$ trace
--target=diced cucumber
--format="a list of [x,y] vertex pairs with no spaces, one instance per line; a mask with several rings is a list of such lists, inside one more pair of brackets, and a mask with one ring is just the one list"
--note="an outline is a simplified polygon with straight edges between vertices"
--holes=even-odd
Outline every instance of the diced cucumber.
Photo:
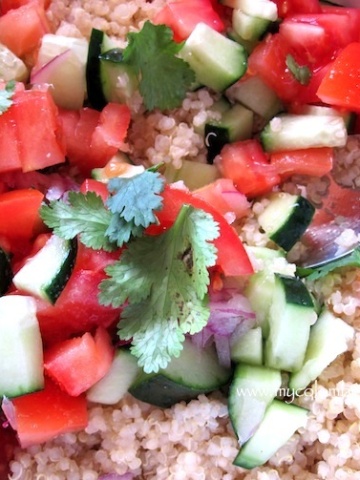
[[181,168],[177,169],[170,163],[166,165],[164,175],[168,183],[172,183],[178,181],[183,181],[189,190],[195,190],[205,186],[213,182],[221,176],[216,165],[196,162],[186,160],[182,160]]
[[254,75],[238,82],[230,88],[227,92],[231,98],[241,103],[261,117],[266,121],[268,121],[284,109],[283,104],[272,89],[262,80],[260,76]]
[[101,76],[101,55],[112,48],[117,48],[116,44],[112,42],[108,35],[94,27],[91,32],[86,66],[86,79],[88,99],[92,107],[98,110],[102,110],[104,106],[108,103],[103,90],[103,84]]
[[247,67],[247,54],[244,48],[240,45],[203,23],[198,23],[190,35],[186,40],[178,55],[188,63],[195,73],[197,81],[202,84],[217,92],[222,92],[245,74]]
[[245,294],[256,316],[256,322],[261,328],[263,337],[266,338],[269,333],[269,328],[268,317],[270,308],[272,301],[275,285],[275,275],[270,269],[264,269],[264,270],[257,272],[250,277],[245,289]]
[[324,369],[341,354],[348,350],[350,342],[354,339],[354,328],[325,308],[314,325],[311,329],[303,367],[297,372],[292,374],[289,381],[289,386],[293,391],[298,392],[304,389],[321,374]]
[[18,290],[32,294],[54,304],[61,293],[70,276],[75,260],[77,250],[75,241],[65,240],[53,234],[42,248],[32,257],[26,263],[15,275],[13,279],[14,284]]
[[129,390],[134,397],[142,401],[155,405],[166,408],[181,401],[188,401],[196,397],[202,393],[208,393],[218,389],[228,383],[231,375],[231,371],[219,365],[216,349],[212,346],[206,349],[200,349],[192,343],[190,339],[185,339],[184,346],[179,358],[173,358],[166,368],[161,370],[157,373],[147,374],[142,371]]
[[262,465],[268,461],[292,436],[297,430],[306,426],[309,412],[305,409],[294,404],[289,404],[275,399],[267,409],[264,417],[259,427],[247,443],[241,448],[239,453],[233,463],[237,466],[248,469],[252,469]]
[[259,223],[262,229],[266,232],[270,239],[286,251],[289,251],[301,237],[311,222],[315,212],[315,208],[307,199],[300,195],[295,195],[285,192],[276,192],[270,196],[270,202],[258,217]]
[[10,260],[9,256],[5,250],[0,247],[0,295],[4,295],[7,291],[11,283],[13,276],[13,274]]
[[219,154],[224,145],[228,143],[251,138],[253,127],[254,113],[242,105],[238,104],[233,106],[223,114],[220,121],[216,122],[212,121],[205,124],[204,137],[205,135],[205,144],[207,148],[207,160],[209,164],[213,163],[214,158]]
[[271,22],[267,19],[253,16],[246,13],[239,9],[234,9],[232,13],[232,26],[235,33],[245,40],[250,41],[258,40],[261,36],[267,29],[270,23]]
[[13,53],[6,45],[0,44],[0,79],[6,82],[13,80],[15,81],[26,82],[29,76],[29,72],[27,67],[24,62]]
[[113,49],[106,51],[100,55],[100,72],[103,94],[108,102],[123,103],[128,103],[138,87],[138,80],[135,72],[132,67],[123,62],[123,51],[119,48],[113,48]]
[[252,365],[261,365],[263,362],[263,346],[262,331],[261,327],[257,327],[250,330],[238,338],[236,336],[232,336],[230,340],[230,349],[231,357],[232,361],[246,363]]
[[116,352],[110,369],[107,374],[88,390],[86,395],[88,400],[92,402],[110,405],[116,404],[128,391],[134,381],[140,370],[136,357],[133,356],[128,349],[123,348],[119,348]]
[[348,132],[351,130],[356,116],[353,112],[351,112],[344,110],[337,109],[332,107],[316,105],[305,104],[297,106],[296,111],[297,114],[309,115],[330,116],[340,117],[343,118]]
[[264,354],[264,363],[269,367],[290,372],[295,372],[300,370],[303,364],[304,360],[310,333],[310,328],[316,321],[317,315],[312,298],[304,283],[299,278],[287,276],[279,274],[275,274],[275,282],[271,306],[269,312],[269,334],[265,341]]
[[260,137],[265,150],[269,152],[287,150],[326,147],[341,147],[345,145],[347,140],[347,132],[345,123],[343,118],[330,115],[318,116],[320,115],[305,115],[283,114],[273,118],[265,127],[261,132]]
[[0,347],[0,396],[14,397],[34,391],[42,389],[44,384],[43,367],[43,351],[42,342],[39,325],[36,315],[36,302],[32,297],[16,295],[8,295],[0,298],[0,312],[1,324]]
[[276,396],[281,385],[281,372],[261,366],[248,365],[240,363],[235,367],[234,376],[230,386],[228,402],[229,410],[229,416],[234,430],[241,445],[247,442],[255,432],[263,419],[266,409]]
[[234,9],[239,9],[248,15],[261,18],[266,20],[273,21],[277,20],[278,16],[277,8],[276,4],[272,1],[268,0],[222,0],[223,4],[230,7]]

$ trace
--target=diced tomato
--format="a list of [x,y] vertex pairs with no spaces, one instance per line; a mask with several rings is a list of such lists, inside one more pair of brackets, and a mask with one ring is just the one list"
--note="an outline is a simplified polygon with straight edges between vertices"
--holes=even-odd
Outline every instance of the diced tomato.
[[107,328],[117,323],[119,318],[120,310],[107,306],[100,305],[98,301],[99,287],[100,282],[107,277],[102,271],[78,270],[72,272],[73,273],[54,306],[37,299],[37,314],[43,339],[46,345],[54,344],[58,341],[67,339],[74,335],[79,335],[92,330],[99,326]]
[[321,12],[321,5],[319,0],[273,0],[276,4],[278,9],[278,16],[281,18],[287,17],[287,16],[299,13],[316,13]]
[[360,42],[354,42],[345,47],[335,60],[320,84],[317,94],[324,103],[360,112]]
[[24,241],[33,239],[40,231],[44,229],[44,225],[39,215],[39,209],[42,203],[44,196],[40,191],[33,189],[23,189],[21,190],[13,190],[0,194],[0,235],[12,240],[17,240]]
[[70,395],[77,396],[85,392],[104,376],[108,371],[112,362],[114,351],[110,336],[106,330],[102,328],[98,328],[93,337],[88,331],[80,337],[72,338],[56,344],[51,347],[44,352],[44,370],[58,385]]
[[91,191],[95,193],[101,197],[104,202],[106,201],[109,195],[109,192],[105,183],[92,179],[85,179],[81,185],[80,188],[80,192],[85,193]]
[[205,23],[213,29],[219,32],[224,31],[224,23],[218,13],[213,7],[211,0],[179,0],[167,2],[165,5],[154,18],[153,23],[158,24],[164,24],[170,27],[173,31],[175,41],[180,42],[188,38],[198,23]]
[[248,215],[250,207],[250,203],[247,199],[246,196],[237,190],[232,180],[224,178],[221,178],[197,190],[193,191],[194,195],[204,200],[221,213],[228,220],[233,220],[236,218],[240,218]]
[[19,153],[15,115],[14,108],[10,108],[0,115],[0,173],[4,173],[10,171],[21,170],[22,166]]
[[279,152],[271,154],[270,159],[270,163],[275,167],[282,179],[285,179],[294,174],[316,176],[320,177],[327,174],[332,170],[333,164],[333,149],[325,147],[323,148],[314,148],[299,150],[292,150]]
[[1,0],[0,5],[0,14],[2,15],[6,13],[7,11],[18,8],[26,4],[33,2],[37,2],[41,5],[46,9],[47,9],[50,4],[50,0]]
[[2,447],[0,450],[0,479],[6,479],[11,478],[10,475],[9,466],[10,462],[13,458],[13,453],[15,449],[18,445],[15,434],[13,430],[10,426],[8,422],[6,421],[4,416],[0,414],[0,443]]
[[74,271],[83,270],[88,270],[96,272],[100,272],[104,270],[110,264],[119,259],[121,253],[121,249],[116,250],[112,252],[107,252],[104,250],[96,250],[89,248],[85,246],[80,242],[78,242],[78,247],[76,261],[74,268]]
[[270,165],[268,157],[257,140],[247,140],[228,144],[224,146],[220,154],[218,165],[223,176],[232,180],[239,191],[249,197],[253,197],[267,193],[275,186],[279,184],[281,180],[275,168]]
[[292,54],[287,43],[280,34],[267,35],[265,40],[256,46],[248,58],[248,65],[249,71],[253,74],[257,74],[272,88],[279,98],[286,102],[294,101],[296,99],[300,84],[289,70],[286,64],[286,58],[288,54]]
[[51,380],[47,378],[45,381],[45,388],[39,391],[21,396],[5,401],[6,407],[4,407],[5,411],[9,411],[8,418],[12,426],[16,431],[21,447],[25,448],[45,442],[54,438],[61,434],[83,430],[88,425],[88,414],[86,397],[82,395],[75,397],[69,395],[58,386]]
[[111,157],[115,155],[119,148],[123,146],[125,138],[130,121],[130,112],[128,107],[110,103],[103,108],[102,112],[86,107],[77,112],[60,110],[60,117],[63,125],[66,142],[66,154],[71,164],[76,165],[81,172],[87,177],[90,176],[91,170],[94,168],[104,167]]
[[48,23],[43,5],[36,1],[32,1],[18,7],[18,8],[9,10],[0,17],[0,43],[6,45],[16,56],[23,57],[36,49],[39,45],[41,39],[44,34],[50,32],[50,28]]
[[307,85],[300,85],[295,101],[301,104],[317,104],[322,103],[317,93],[319,87],[323,79],[329,70],[331,65],[330,63],[325,66],[315,70],[312,72],[310,80]]
[[28,172],[59,164],[65,162],[65,147],[63,139],[61,124],[58,119],[58,111],[56,106],[49,91],[33,90],[27,90],[17,94],[13,105],[9,110],[14,110],[14,116],[18,141],[19,154],[23,172]]
[[219,212],[211,205],[187,191],[166,186],[162,193],[163,199],[163,209],[155,213],[159,221],[159,225],[152,225],[146,231],[147,234],[155,235],[168,228],[174,223],[180,210],[185,203],[210,213],[219,225],[220,234],[218,238],[213,241],[217,249],[217,265],[226,276],[233,276],[248,275],[254,272],[248,256],[240,239],[235,230]]

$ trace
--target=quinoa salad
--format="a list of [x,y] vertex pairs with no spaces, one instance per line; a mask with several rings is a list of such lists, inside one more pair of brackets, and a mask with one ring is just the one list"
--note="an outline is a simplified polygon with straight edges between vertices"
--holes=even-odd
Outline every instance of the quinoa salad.
[[[360,480],[360,267],[345,266],[337,269],[318,279],[304,281],[312,296],[332,313],[354,329],[354,335],[343,352],[298,396],[287,401],[309,410],[306,426],[299,429],[264,465],[248,470],[232,464],[240,448],[230,419],[226,392],[220,390],[199,396],[187,402],[179,402],[167,408],[161,408],[138,400],[128,392],[114,405],[103,405],[89,401],[89,424],[81,431],[64,433],[51,440],[24,448],[16,447],[9,465],[10,471],[8,478],[12,480],[95,480],[108,478],[174,480]],[[222,96],[208,88],[199,88],[186,94],[180,107],[168,110],[154,109],[148,112],[138,91],[128,103],[131,114],[131,123],[127,133],[126,152],[136,164],[148,168],[164,164],[179,170],[185,161],[207,164],[207,147],[201,128],[206,122],[218,120],[218,113],[212,107]],[[128,33],[139,32],[146,22],[153,19],[168,3],[164,0],[52,0],[46,10],[46,17],[54,34],[89,40],[93,28],[103,31],[122,49],[126,44]],[[251,247],[277,248],[259,223],[259,218],[270,202],[270,194],[261,194],[247,204],[247,214],[236,220],[234,225],[251,258]],[[349,135],[345,145],[334,149],[334,174],[339,183],[349,187],[360,186],[360,135]],[[324,181],[316,176],[298,174],[286,177],[280,187],[282,192],[303,196],[315,204],[323,194]],[[274,259],[272,269],[294,276],[297,262],[306,257],[308,247],[299,240],[289,253],[285,264],[283,258]],[[356,245],[359,239],[355,232],[347,230],[336,239],[339,250]],[[258,131],[264,128],[259,117]],[[258,269],[262,264],[252,259]]]

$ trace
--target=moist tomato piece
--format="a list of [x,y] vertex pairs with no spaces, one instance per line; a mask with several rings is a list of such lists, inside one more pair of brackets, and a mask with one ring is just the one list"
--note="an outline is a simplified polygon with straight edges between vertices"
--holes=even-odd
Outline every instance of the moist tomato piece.
[[12,107],[17,127],[17,133],[19,153],[23,172],[28,172],[63,163],[65,160],[65,148],[61,126],[58,117],[58,111],[56,106],[49,91],[35,90],[30,90],[19,92],[16,96]]
[[0,17],[0,43],[5,45],[17,56],[22,57],[34,51],[39,45],[41,39],[44,34],[50,32],[50,28],[48,23],[43,5],[36,1],[32,1],[13,9],[9,10]]
[[208,213],[210,213],[219,226],[220,236],[214,240],[214,244],[217,249],[217,265],[225,275],[229,276],[248,275],[253,273],[253,268],[242,243],[236,231],[218,211],[211,205],[205,201],[186,191],[166,186],[162,193],[163,201],[163,206],[162,210],[157,211],[156,215],[159,221],[159,225],[150,226],[146,231],[147,234],[156,235],[171,227],[175,221],[183,205],[187,204],[203,210]]
[[239,191],[249,197],[253,197],[267,193],[275,186],[279,184],[281,180],[276,169],[269,162],[268,156],[264,152],[260,144],[257,140],[246,140],[225,145],[220,154],[219,167],[223,176],[232,180]]
[[72,273],[70,278],[54,306],[37,299],[37,314],[43,339],[46,345],[54,344],[58,341],[69,338],[74,335],[79,335],[100,326],[107,328],[114,325],[119,321],[120,309],[102,305],[98,302],[99,286],[100,282],[106,278],[105,273],[101,271],[77,270]]
[[121,249],[118,249],[112,252],[108,252],[104,250],[95,250],[91,248],[87,247],[80,242],[78,242],[78,245],[76,261],[74,268],[74,271],[81,270],[88,270],[96,272],[100,272],[104,270],[107,266],[118,260],[121,254]]
[[270,163],[275,167],[282,179],[288,178],[289,176],[297,174],[300,175],[307,175],[320,177],[327,174],[332,170],[333,164],[333,148],[323,147],[325,148],[314,148],[299,150],[292,150],[279,152],[271,154],[270,159]]
[[325,103],[343,108],[360,112],[360,42],[354,42],[345,47],[339,54],[329,69],[322,81],[318,89],[317,94],[321,100]]
[[115,155],[119,148],[123,147],[127,131],[130,121],[130,112],[127,106],[114,104],[110,103],[100,112],[94,109],[86,107],[77,112],[71,112],[64,110],[60,110],[60,117],[64,128],[66,147],[66,154],[71,164],[76,165],[80,172],[85,176],[90,176],[91,170],[94,168],[104,167],[111,157]]
[[33,189],[21,189],[10,191],[0,194],[0,235],[12,240],[31,240],[45,227],[39,215],[39,209],[42,203],[44,196],[40,191]]
[[278,11],[278,17],[283,18],[293,14],[300,13],[316,13],[321,12],[321,5],[319,0],[273,0],[275,4],[276,3]]
[[101,197],[104,202],[106,201],[109,195],[109,192],[105,183],[92,179],[85,179],[81,185],[80,188],[80,192],[85,193],[89,192],[90,191],[95,193],[99,196]]
[[34,445],[40,444],[56,437],[61,434],[65,433],[78,431],[84,429],[88,423],[88,416],[86,396],[82,395],[75,397],[68,394],[59,387],[51,379],[45,378],[45,387],[43,390],[13,398],[7,408],[12,412],[8,416],[12,426],[16,431],[21,447],[25,448]]
[[51,347],[44,352],[44,370],[58,385],[70,395],[77,396],[85,392],[103,377],[108,371],[112,362],[114,351],[109,333],[103,328],[98,328],[93,336],[88,331],[80,337],[72,338],[56,344]]
[[213,29],[219,32],[223,32],[225,27],[223,21],[216,10],[214,8],[211,0],[179,0],[169,2],[160,10],[153,20],[155,24],[164,24],[170,27],[174,34],[174,40],[180,42],[188,38],[198,23],[205,23]]
[[50,4],[50,0],[1,0],[0,5],[0,14],[2,15],[6,13],[7,11],[18,8],[22,6],[35,1],[41,5],[46,9],[49,5]]
[[17,170],[21,170],[22,166],[19,153],[17,134],[16,123],[13,107],[9,109],[0,115],[0,173],[3,173]]

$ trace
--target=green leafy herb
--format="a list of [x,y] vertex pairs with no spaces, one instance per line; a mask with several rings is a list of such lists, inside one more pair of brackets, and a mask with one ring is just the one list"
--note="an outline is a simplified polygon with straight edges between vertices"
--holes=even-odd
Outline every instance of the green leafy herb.
[[180,105],[191,85],[195,79],[195,75],[188,64],[184,61],[176,56],[183,45],[173,41],[173,35],[171,29],[164,25],[154,25],[147,20],[139,33],[128,33],[128,44],[123,53],[123,57],[124,61],[133,67],[140,79],[139,90],[144,100],[145,105],[148,110],[152,110],[157,107],[162,110],[176,108]]
[[112,179],[109,183],[110,196],[107,209],[101,197],[92,192],[83,193],[75,192],[69,192],[68,201],[55,201],[41,207],[40,214],[46,225],[54,230],[56,234],[65,239],[71,239],[77,236],[84,245],[94,249],[103,249],[107,251],[111,251],[127,242],[133,237],[139,237],[145,228],[157,220],[153,210],[160,210],[162,203],[162,198],[159,194],[164,189],[164,182],[159,173],[146,171],[131,178],[120,178]]
[[297,273],[302,277],[306,277],[307,279],[312,281],[317,280],[323,277],[337,269],[343,267],[360,267],[360,247],[358,247],[352,251],[344,256],[318,267],[308,268],[298,268]]
[[310,69],[306,66],[300,66],[296,61],[292,55],[288,54],[286,58],[286,65],[292,74],[298,82],[302,85],[307,85],[309,82],[311,78],[311,73]]
[[103,249],[107,251],[112,251],[115,247],[109,240],[105,234],[111,219],[111,212],[105,207],[101,197],[92,192],[88,192],[85,194],[77,192],[69,192],[68,198],[68,202],[62,201],[53,201],[48,205],[43,205],[40,210],[40,214],[46,225],[54,230],[54,233],[65,239],[71,239],[79,235],[80,241],[88,247],[95,249]]
[[132,352],[139,358],[139,363],[146,372],[156,372],[167,365],[171,358],[180,354],[185,333],[193,334],[199,331],[206,325],[209,315],[209,309],[207,305],[207,291],[209,283],[208,267],[214,265],[216,260],[216,250],[212,242],[218,235],[218,227],[210,215],[187,205],[182,208],[174,225],[167,231],[159,236],[149,237],[142,237],[131,242],[123,253],[119,261],[106,268],[109,277],[100,284],[100,302],[106,305],[120,306],[126,302],[119,325],[119,335],[121,339],[128,340],[132,339]]
[[11,81],[6,84],[4,89],[0,90],[0,114],[1,114],[7,111],[13,103],[12,98],[15,92],[15,81]]
[[130,178],[114,178],[109,181],[108,188],[111,195],[107,203],[109,209],[113,214],[108,228],[106,234],[110,240],[120,246],[128,242],[131,237],[138,237],[142,235],[144,228],[146,228],[151,224],[156,222],[156,218],[154,211],[162,209],[162,198],[159,194],[163,191],[164,183],[159,173],[148,171],[143,173]]

